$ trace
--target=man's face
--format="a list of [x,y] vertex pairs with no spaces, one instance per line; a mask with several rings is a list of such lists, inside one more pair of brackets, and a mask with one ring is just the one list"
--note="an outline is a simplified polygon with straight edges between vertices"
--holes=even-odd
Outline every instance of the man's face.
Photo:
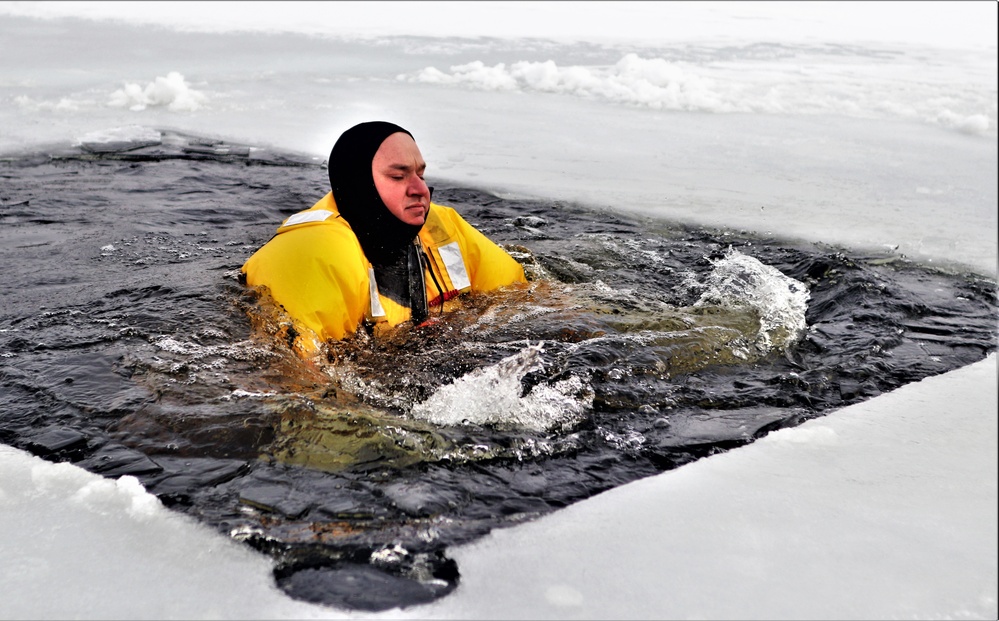
[[405,223],[412,225],[423,225],[429,209],[430,197],[429,189],[423,178],[426,165],[421,153],[412,137],[405,133],[397,132],[386,138],[380,146],[372,161],[372,174],[375,186],[382,200],[390,212]]

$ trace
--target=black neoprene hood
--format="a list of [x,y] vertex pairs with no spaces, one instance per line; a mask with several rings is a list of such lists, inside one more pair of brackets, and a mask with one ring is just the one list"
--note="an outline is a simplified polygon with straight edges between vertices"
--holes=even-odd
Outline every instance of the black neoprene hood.
[[402,221],[390,212],[382,200],[375,185],[372,173],[372,160],[381,145],[390,135],[401,132],[413,137],[409,131],[392,123],[381,121],[360,123],[345,131],[336,142],[329,157],[328,170],[332,194],[340,213],[355,233],[367,258],[374,264],[391,262],[414,239],[423,225],[411,225]]

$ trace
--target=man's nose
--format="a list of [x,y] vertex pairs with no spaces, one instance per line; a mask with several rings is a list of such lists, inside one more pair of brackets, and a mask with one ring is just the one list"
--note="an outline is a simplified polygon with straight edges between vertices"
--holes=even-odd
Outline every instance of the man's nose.
[[417,176],[414,176],[409,185],[408,189],[409,195],[429,195],[430,191],[424,179]]

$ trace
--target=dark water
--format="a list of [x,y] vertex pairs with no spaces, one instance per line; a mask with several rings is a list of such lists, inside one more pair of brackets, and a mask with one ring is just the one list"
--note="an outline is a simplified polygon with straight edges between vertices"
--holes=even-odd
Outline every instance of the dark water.
[[[331,346],[328,363],[308,365],[287,351],[278,315],[237,281],[238,268],[283,219],[325,194],[326,171],[306,158],[166,133],[161,144],[49,149],[0,161],[0,248],[4,273],[0,311],[0,441],[54,461],[68,461],[105,476],[133,475],[164,502],[275,558],[277,583],[293,597],[349,608],[375,610],[433,600],[456,587],[461,571],[447,555],[447,547],[538,516],[607,489],[751,442],[772,430],[793,425],[923,378],[978,361],[996,348],[996,283],[973,274],[954,274],[911,264],[899,256],[855,256],[837,249],[692,228],[551,202],[504,200],[472,189],[436,186],[435,201],[453,206],[522,261],[533,279],[527,288],[471,298],[462,309],[421,330],[402,329],[383,339],[360,336]],[[752,287],[752,263],[772,266],[786,276],[766,280],[781,295],[807,290],[804,333],[793,330],[794,309],[758,301],[765,290]],[[718,266],[733,255],[750,261],[730,269],[720,283]]]

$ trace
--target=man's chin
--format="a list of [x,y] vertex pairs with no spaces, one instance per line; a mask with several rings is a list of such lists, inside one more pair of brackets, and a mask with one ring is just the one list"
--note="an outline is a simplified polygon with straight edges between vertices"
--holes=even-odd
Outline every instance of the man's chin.
[[421,225],[425,223],[429,209],[414,209],[407,212],[407,223],[414,225]]

